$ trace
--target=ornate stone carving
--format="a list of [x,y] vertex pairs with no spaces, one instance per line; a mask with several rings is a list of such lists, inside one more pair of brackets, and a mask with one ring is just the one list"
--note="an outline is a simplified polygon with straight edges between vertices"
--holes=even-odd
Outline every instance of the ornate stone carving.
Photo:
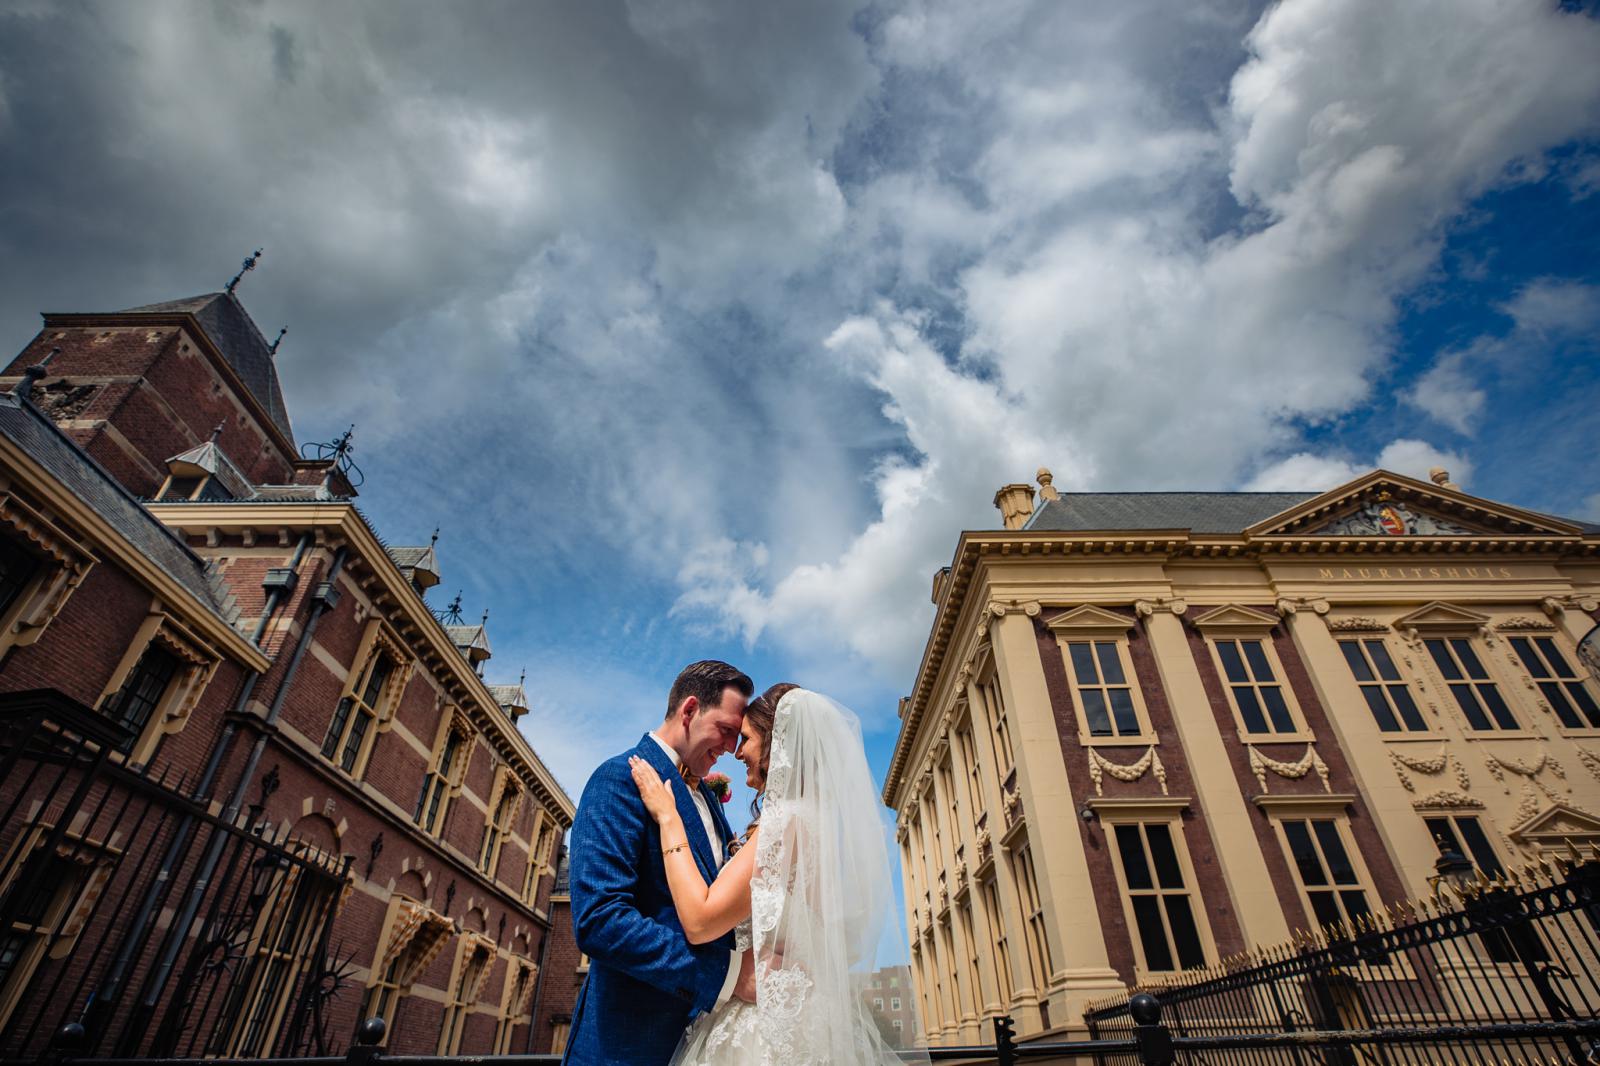
[[1439,774],[1453,766],[1457,783],[1464,792],[1470,790],[1470,777],[1461,762],[1445,747],[1441,745],[1441,751],[1435,758],[1429,759],[1402,755],[1394,748],[1389,749],[1389,757],[1403,786],[1409,791],[1415,791],[1415,787],[1406,771],[1430,775]]
[[1497,624],[1494,628],[1502,632],[1511,631],[1549,631],[1555,628],[1554,624],[1546,619],[1539,619],[1528,616],[1516,616],[1505,620]]
[[1037,601],[1027,600],[997,600],[989,601],[986,608],[989,614],[997,618],[1014,613],[1021,613],[1029,617],[1036,617],[1040,614],[1041,606]]
[[1297,762],[1291,763],[1275,760],[1263,755],[1253,745],[1249,750],[1249,759],[1251,771],[1256,777],[1263,793],[1269,792],[1265,778],[1268,771],[1278,776],[1290,779],[1301,779],[1314,770],[1320,778],[1324,791],[1331,793],[1328,768],[1317,753],[1313,744],[1308,743],[1305,755]]
[[978,829],[975,838],[978,858],[980,863],[987,861],[992,852],[992,839],[987,826]]
[[1332,607],[1326,599],[1317,597],[1281,597],[1276,602],[1276,609],[1280,615],[1291,615],[1297,613],[1301,609],[1308,609],[1319,615],[1327,615]]
[[1483,809],[1483,804],[1474,798],[1461,792],[1448,790],[1440,790],[1418,799],[1413,804],[1414,808],[1420,810],[1437,808],[1454,809]]
[[1571,608],[1576,608],[1585,612],[1593,612],[1600,607],[1600,601],[1593,597],[1581,596],[1571,594],[1558,597],[1548,597],[1541,601],[1541,606],[1545,613],[1552,618]]
[[1600,756],[1582,748],[1576,748],[1575,751],[1578,759],[1596,779],[1600,781]]
[[1325,535],[1383,536],[1475,534],[1479,532],[1425,512],[1412,511],[1406,504],[1379,500],[1368,504],[1355,512],[1334,521],[1314,532]]
[[1327,625],[1330,630],[1342,632],[1380,632],[1390,628],[1378,619],[1366,616],[1356,616],[1331,620]]
[[1087,749],[1089,775],[1094,785],[1097,796],[1103,795],[1103,775],[1108,773],[1117,780],[1125,782],[1135,782],[1147,772],[1152,772],[1159,783],[1163,795],[1168,794],[1167,777],[1165,769],[1159,758],[1156,747],[1152,744],[1139,759],[1130,764],[1118,764],[1107,759],[1094,748]]
[[1187,602],[1180,598],[1138,599],[1135,604],[1138,615],[1146,617],[1159,612],[1182,616],[1187,612]]

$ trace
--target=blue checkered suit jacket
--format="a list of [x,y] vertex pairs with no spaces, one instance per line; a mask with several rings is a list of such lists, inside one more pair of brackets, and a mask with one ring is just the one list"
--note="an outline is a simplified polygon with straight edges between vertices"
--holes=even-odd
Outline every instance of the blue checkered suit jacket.
[[[726,978],[734,944],[732,933],[704,945],[689,945],[677,920],[665,876],[659,832],[639,796],[628,765],[629,755],[640,755],[672,783],[693,856],[708,883],[716,877],[716,865],[697,810],[669,757],[647,733],[633,751],[611,758],[596,770],[584,790],[571,833],[570,882],[573,920],[578,948],[590,957],[590,970],[576,1003],[563,1063],[579,1066],[667,1063],[692,1017],[713,1007]],[[716,798],[702,785],[723,846],[733,836]]]

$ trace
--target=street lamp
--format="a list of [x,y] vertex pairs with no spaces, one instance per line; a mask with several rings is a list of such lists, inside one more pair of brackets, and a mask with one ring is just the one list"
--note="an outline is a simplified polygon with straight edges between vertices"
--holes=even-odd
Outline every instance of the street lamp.
[[1476,868],[1474,863],[1452,847],[1446,846],[1435,863],[1436,873],[1427,879],[1436,897],[1441,886],[1446,887],[1452,891],[1458,899],[1465,900],[1469,886],[1476,886]]

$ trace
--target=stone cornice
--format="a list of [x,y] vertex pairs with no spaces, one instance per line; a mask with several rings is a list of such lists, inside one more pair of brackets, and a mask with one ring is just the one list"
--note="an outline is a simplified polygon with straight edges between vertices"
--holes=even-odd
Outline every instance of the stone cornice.
[[[506,718],[484,682],[460,654],[447,633],[398,568],[359,511],[351,503],[325,501],[242,506],[227,504],[149,504],[149,510],[170,527],[197,534],[270,530],[312,531],[323,545],[343,541],[350,546],[358,563],[346,571],[381,607],[396,630],[421,645],[418,656],[454,696],[477,727],[508,762],[521,762],[528,772],[519,775],[567,826],[576,814],[574,804],[527,741]],[[365,582],[355,573],[362,568],[368,573]]]

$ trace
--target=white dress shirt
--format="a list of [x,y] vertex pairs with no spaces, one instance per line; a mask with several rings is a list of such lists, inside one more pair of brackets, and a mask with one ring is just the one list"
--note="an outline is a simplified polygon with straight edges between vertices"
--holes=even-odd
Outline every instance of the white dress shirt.
[[[715,867],[720,870],[725,860],[724,849],[706,798],[699,788],[689,790],[709,843]],[[738,952],[731,952],[727,975],[716,1002],[719,1007],[729,998],[737,981],[740,961]],[[665,753],[675,768],[681,771],[681,761],[677,752],[653,732],[649,735]]]

